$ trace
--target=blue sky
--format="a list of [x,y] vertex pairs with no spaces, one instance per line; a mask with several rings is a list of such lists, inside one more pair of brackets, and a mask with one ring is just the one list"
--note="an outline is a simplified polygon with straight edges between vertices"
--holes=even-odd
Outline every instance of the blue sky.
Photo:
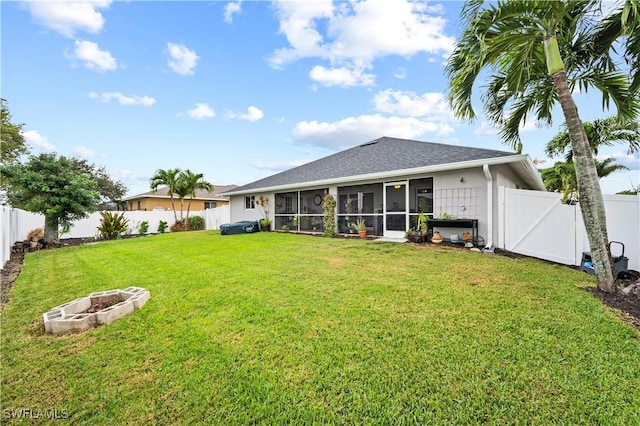
[[[447,84],[442,69],[461,29],[458,18],[463,2],[410,2],[403,0],[243,2],[193,1],[159,2],[98,0],[89,2],[1,1],[2,65],[1,96],[7,100],[14,123],[25,123],[24,131],[33,153],[53,151],[69,156],[76,155],[107,168],[113,177],[126,183],[130,195],[149,191],[149,179],[157,168],[188,168],[215,184],[243,184],[382,136],[389,136],[510,151],[482,117],[480,101],[475,104],[479,119],[472,123],[456,121],[445,102]],[[599,152],[601,157],[612,156],[633,170],[618,173],[600,182],[604,193],[613,193],[640,184],[640,155],[628,156],[623,145]],[[553,128],[537,128],[533,119],[522,130],[525,153],[550,165],[542,150],[546,142],[556,134],[563,120],[558,108]],[[611,115],[602,111],[600,94],[575,95],[582,118],[588,120]]]

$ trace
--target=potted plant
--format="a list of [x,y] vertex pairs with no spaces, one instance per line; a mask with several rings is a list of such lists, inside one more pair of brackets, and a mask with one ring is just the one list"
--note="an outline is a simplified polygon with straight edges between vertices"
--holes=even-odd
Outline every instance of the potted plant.
[[417,242],[421,241],[420,240],[420,236],[418,232],[415,228],[410,228],[405,232],[405,236],[408,241]]
[[443,239],[440,233],[441,232],[436,231],[433,233],[433,237],[431,239],[432,242],[437,244],[442,243]]
[[267,218],[263,218],[259,221],[262,232],[263,231],[270,231],[271,229],[271,220]]
[[351,228],[353,228],[359,234],[360,238],[365,238],[367,232],[366,223],[364,219],[360,219],[355,222],[356,223],[351,223]]
[[418,217],[418,232],[420,241],[426,241],[428,230],[428,217],[423,213],[421,211]]

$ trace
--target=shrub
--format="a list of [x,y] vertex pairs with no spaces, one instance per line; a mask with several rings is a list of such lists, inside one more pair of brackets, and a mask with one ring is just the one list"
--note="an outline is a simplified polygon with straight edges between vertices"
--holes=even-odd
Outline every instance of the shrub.
[[142,235],[146,234],[148,231],[149,226],[149,222],[148,221],[144,221],[139,224],[138,231],[139,234]]
[[336,202],[333,196],[329,194],[326,194],[323,199],[324,223],[324,235],[328,237],[335,237],[336,232],[335,229],[335,212]]
[[160,220],[159,223],[157,230],[159,233],[163,233],[166,231],[168,224],[166,221]]
[[188,226],[187,221],[183,219],[176,222],[172,225],[170,227],[170,231],[173,232],[179,232],[188,230]]
[[205,226],[205,222],[203,217],[199,216],[193,216],[188,218],[188,229],[191,230],[204,230]]
[[27,236],[27,240],[38,240],[44,238],[44,230],[41,228],[37,228],[30,231]]
[[101,212],[101,217],[100,224],[97,229],[101,236],[106,239],[113,239],[119,236],[124,233],[128,230],[128,219],[124,217],[124,212],[120,214],[105,212]]

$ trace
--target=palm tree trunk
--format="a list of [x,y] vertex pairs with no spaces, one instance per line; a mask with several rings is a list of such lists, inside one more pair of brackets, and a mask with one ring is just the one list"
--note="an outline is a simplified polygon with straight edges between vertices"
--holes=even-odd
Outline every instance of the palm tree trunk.
[[553,74],[553,80],[566,121],[571,143],[581,210],[590,246],[592,259],[599,289],[606,292],[615,292],[615,278],[613,274],[613,265],[608,248],[608,237],[606,227],[606,216],[604,204],[596,169],[589,143],[585,131],[569,89],[565,71],[561,70]]
[[174,215],[174,219],[176,223],[178,222],[177,215],[174,202],[173,196],[171,194],[170,199],[170,200],[172,208]]

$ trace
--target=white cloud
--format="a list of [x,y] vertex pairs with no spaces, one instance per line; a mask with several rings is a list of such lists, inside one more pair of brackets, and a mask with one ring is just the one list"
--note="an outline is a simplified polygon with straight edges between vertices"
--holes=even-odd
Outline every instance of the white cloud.
[[231,111],[227,111],[225,115],[227,119],[239,119],[246,120],[252,122],[258,121],[264,117],[263,111],[258,108],[254,106],[249,106],[247,112],[243,114],[238,114]]
[[224,19],[225,22],[231,24],[233,20],[233,15],[238,14],[241,10],[241,1],[237,1],[235,2],[231,2],[227,4],[225,8]]
[[249,106],[248,108],[248,112],[245,114],[241,114],[238,118],[252,122],[253,122],[257,121],[263,118],[264,115],[262,111],[258,108],[254,106]]
[[123,94],[119,92],[104,92],[100,94],[93,92],[89,92],[89,98],[98,100],[105,103],[109,102],[113,99],[117,100],[121,105],[127,105],[125,106],[133,105],[152,106],[156,101],[153,97],[132,95],[128,96]]
[[629,154],[620,152],[615,152],[609,155],[603,155],[597,157],[601,161],[608,158],[613,158],[616,164],[624,165],[631,170],[640,170],[640,153]]
[[182,75],[189,75],[193,74],[197,61],[199,58],[197,54],[183,45],[168,42],[167,47],[170,58],[168,61],[168,66],[175,72]]
[[440,135],[447,135],[453,133],[453,128],[447,123],[422,120],[414,117],[399,117],[395,116],[387,117],[378,114],[373,115],[364,115],[356,117],[349,117],[336,122],[303,121],[298,123],[293,131],[295,139],[302,143],[338,150],[353,146],[363,141],[378,138],[382,135],[395,137],[412,139],[425,133],[434,133]]
[[251,163],[254,168],[262,169],[274,171],[278,171],[287,170],[292,168],[297,167],[308,162],[310,160],[293,160],[291,161],[273,162],[255,161]]
[[361,86],[370,86],[375,84],[375,75],[371,74],[366,74],[363,69],[357,69],[345,67],[327,69],[323,66],[317,65],[310,71],[309,76],[311,79],[325,86],[338,86],[342,87]]
[[111,0],[78,0],[76,1],[31,1],[23,3],[29,10],[34,21],[63,35],[72,38],[77,31],[85,31],[91,33],[97,33],[102,30],[104,23],[104,19],[101,13],[96,9],[107,9],[111,3]]
[[436,92],[426,93],[419,95],[414,92],[408,91],[396,91],[389,89],[376,93],[372,101],[377,111],[386,113],[412,117],[429,117],[435,119],[446,121],[455,121],[454,117],[443,93]]
[[97,44],[92,42],[81,40],[76,40],[74,50],[66,55],[69,59],[83,61],[86,68],[102,72],[115,70],[117,67],[117,60],[107,51],[101,50]]
[[483,121],[480,126],[480,127],[475,130],[474,133],[475,136],[494,136],[498,135],[499,129],[495,127],[490,123],[485,121]]
[[198,119],[202,119],[211,118],[215,116],[215,112],[208,104],[204,103],[196,103],[196,107],[192,109],[187,110],[187,115],[192,118]]
[[48,138],[40,134],[35,130],[30,130],[21,132],[27,144],[36,149],[42,151],[47,152],[51,152],[55,151],[55,147],[48,142]]
[[89,148],[81,146],[77,146],[73,148],[73,153],[83,158],[87,159],[92,158],[97,156],[98,155],[94,151]]
[[407,72],[406,68],[402,67],[399,67],[393,75],[396,79],[405,79],[407,76]]
[[330,0],[307,2],[295,2],[283,0],[275,3],[280,26],[279,31],[287,37],[288,46],[275,50],[269,58],[269,62],[272,67],[278,68],[302,58],[316,58],[328,61],[331,65],[331,69],[349,69],[354,70],[371,69],[374,59],[390,55],[409,57],[421,53],[435,55],[441,60],[450,54],[455,44],[455,38],[445,34],[445,19],[437,15],[441,13],[441,9],[428,6],[424,3],[407,0],[365,0],[357,2],[339,2],[335,4]]

